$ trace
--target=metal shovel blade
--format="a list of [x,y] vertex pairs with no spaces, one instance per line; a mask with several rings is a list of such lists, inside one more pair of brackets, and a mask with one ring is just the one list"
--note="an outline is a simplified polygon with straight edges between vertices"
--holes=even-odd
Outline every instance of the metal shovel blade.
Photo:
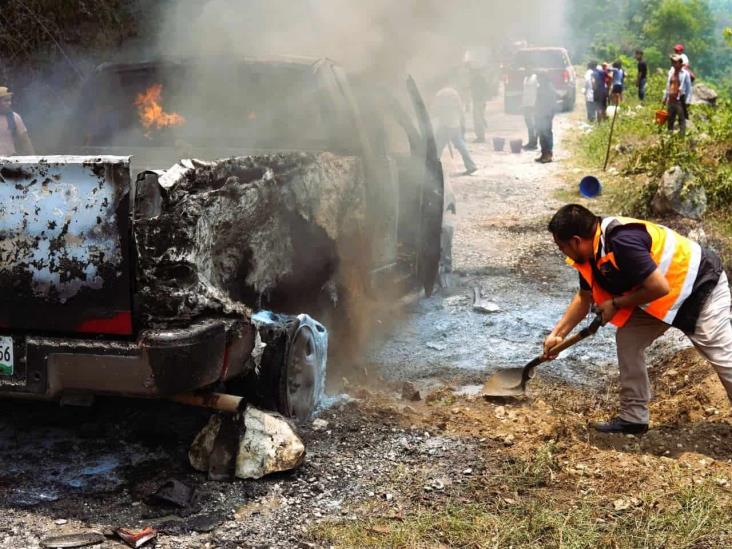
[[517,368],[513,368],[503,369],[496,372],[487,379],[483,386],[482,392],[483,396],[507,397],[512,396],[521,396],[525,394],[525,382],[523,379],[524,366]]
[[[547,360],[544,355],[540,355],[521,368],[510,368],[497,371],[484,383],[482,394],[487,397],[494,396],[498,397],[511,396],[520,396],[525,394],[526,384],[534,375],[536,367]],[[602,323],[602,318],[599,313],[590,325],[564,340],[549,351],[549,356],[556,355],[580,341],[596,333]]]

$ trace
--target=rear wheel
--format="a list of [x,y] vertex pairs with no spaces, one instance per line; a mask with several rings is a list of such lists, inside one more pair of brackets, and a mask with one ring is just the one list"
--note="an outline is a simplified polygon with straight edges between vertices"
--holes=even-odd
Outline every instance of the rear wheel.
[[327,351],[327,332],[324,326],[307,315],[292,316],[267,313],[256,314],[253,319],[258,331],[258,335],[247,372],[236,384],[236,392],[245,396],[250,403],[263,408],[276,411],[299,422],[305,422],[310,418],[320,404],[324,391]]
[[320,324],[310,319],[311,323],[300,323],[289,343],[289,350],[285,361],[282,367],[283,371],[281,375],[278,399],[278,409],[284,415],[304,422],[310,417],[317,407],[322,397],[323,391],[327,350],[321,342],[326,333],[325,328]]

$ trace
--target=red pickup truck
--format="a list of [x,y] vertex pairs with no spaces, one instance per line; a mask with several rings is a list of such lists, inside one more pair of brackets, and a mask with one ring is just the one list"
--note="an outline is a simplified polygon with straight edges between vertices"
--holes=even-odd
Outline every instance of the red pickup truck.
[[538,70],[543,70],[547,72],[552,83],[561,96],[561,110],[567,112],[574,109],[576,98],[576,74],[566,49],[558,47],[531,47],[518,50],[514,55],[509,66],[504,69],[504,109],[507,114],[520,114],[524,78],[531,72]]

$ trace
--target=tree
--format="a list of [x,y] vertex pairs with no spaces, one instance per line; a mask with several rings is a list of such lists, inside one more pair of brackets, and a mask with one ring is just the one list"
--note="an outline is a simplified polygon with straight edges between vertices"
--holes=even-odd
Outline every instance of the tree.
[[715,27],[715,19],[707,1],[703,0],[661,0],[656,8],[649,12],[649,16],[642,28],[644,38],[662,51],[672,53],[674,44],[683,43],[692,60],[693,65],[696,69],[709,73],[715,68],[712,57],[716,46]]

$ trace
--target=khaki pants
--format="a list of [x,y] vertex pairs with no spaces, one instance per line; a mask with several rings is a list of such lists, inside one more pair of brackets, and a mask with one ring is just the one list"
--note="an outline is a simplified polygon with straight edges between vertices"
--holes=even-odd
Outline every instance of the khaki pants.
[[[626,325],[617,330],[616,338],[621,388],[620,394],[621,408],[619,416],[624,420],[637,423],[649,423],[648,404],[652,395],[644,355],[646,348],[666,331],[670,326],[640,310],[636,309]],[[726,275],[722,273],[719,282],[707,299],[700,313],[694,334],[688,336],[696,348],[714,367],[732,402],[732,324],[730,320],[730,291]]]

